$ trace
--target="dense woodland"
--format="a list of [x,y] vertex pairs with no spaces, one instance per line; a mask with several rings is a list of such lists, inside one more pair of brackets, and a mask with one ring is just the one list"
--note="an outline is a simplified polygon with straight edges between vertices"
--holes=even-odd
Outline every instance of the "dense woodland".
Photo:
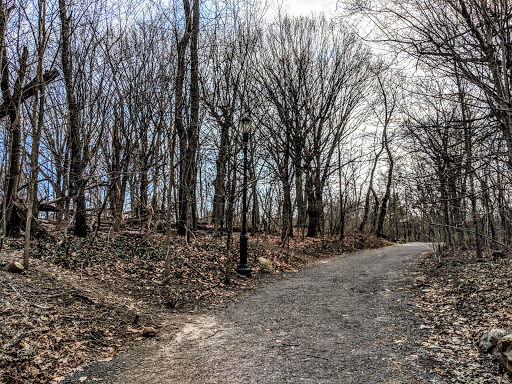
[[0,81],[2,94],[0,137],[0,199],[2,203],[2,238],[25,235],[27,257],[31,238],[51,229],[76,237],[95,236],[100,228],[115,233],[129,227],[145,232],[165,232],[167,240],[176,233],[190,239],[198,228],[209,228],[215,236],[224,236],[240,226],[243,159],[239,121],[245,117],[252,121],[248,152],[249,229],[253,232],[280,233],[282,245],[294,237],[328,237],[342,239],[348,233],[373,234],[393,240],[437,241],[448,247],[509,248],[512,243],[512,3],[506,0],[339,1],[337,14],[289,17],[286,10],[264,2],[229,0],[168,2],[7,0],[0,4]]
[[[419,253],[400,267],[401,278],[383,292],[385,277],[369,275],[358,254],[334,261],[356,258],[362,269],[340,284],[340,290],[372,298],[369,316],[379,315],[372,301],[392,302],[400,318],[414,318],[408,330],[393,326],[388,335],[399,370],[409,373],[415,358],[428,372],[450,378],[450,382],[509,383],[510,373],[504,373],[484,351],[475,350],[481,335],[490,328],[511,329],[512,229],[512,0],[338,0],[335,13],[292,16],[289,6],[279,1],[249,0],[0,0],[0,383],[45,383],[62,381],[78,367],[97,360],[108,361],[146,336],[171,335],[195,313],[225,306],[245,292],[269,281],[284,281],[302,266],[358,249],[378,247],[395,242],[422,241],[437,245],[435,254]],[[250,236],[248,252],[253,279],[235,273],[238,234],[243,236],[246,221]],[[427,249],[423,243],[381,250],[388,262],[400,252],[413,256],[408,249]],[[422,352],[410,356],[401,332],[419,336]],[[344,317],[339,324],[355,334],[367,329]],[[386,342],[367,333],[357,336],[385,348]],[[300,343],[285,344],[280,332],[270,343],[292,349]],[[307,359],[329,360],[308,349]],[[208,329],[207,340],[223,328]],[[95,382],[96,376],[79,378],[79,382]],[[376,369],[365,354],[370,373]],[[361,345],[349,347],[360,355]],[[162,359],[160,366],[175,368]],[[365,275],[371,287],[361,285]]]

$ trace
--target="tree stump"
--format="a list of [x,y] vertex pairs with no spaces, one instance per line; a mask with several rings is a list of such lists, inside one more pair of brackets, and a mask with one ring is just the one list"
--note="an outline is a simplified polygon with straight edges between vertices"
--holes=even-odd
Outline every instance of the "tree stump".
[[18,262],[14,262],[9,264],[8,263],[7,270],[8,272],[15,273],[21,273],[25,270],[22,264]]

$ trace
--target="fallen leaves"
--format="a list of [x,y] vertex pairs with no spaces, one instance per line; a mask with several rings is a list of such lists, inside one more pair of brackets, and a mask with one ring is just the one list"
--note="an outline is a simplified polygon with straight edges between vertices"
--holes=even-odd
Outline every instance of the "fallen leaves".
[[481,335],[491,328],[512,328],[511,310],[512,306],[512,299],[509,294],[510,284],[512,280],[512,262],[508,259],[495,259],[490,256],[477,260],[469,253],[463,254],[445,254],[442,264],[437,262],[437,257],[427,256],[420,261],[415,281],[417,305],[422,311],[416,313],[426,322],[424,328],[428,333],[428,339],[423,345],[434,362],[432,370],[456,383],[480,383],[487,384],[510,383],[508,374],[503,372],[491,355],[479,353],[477,343]]

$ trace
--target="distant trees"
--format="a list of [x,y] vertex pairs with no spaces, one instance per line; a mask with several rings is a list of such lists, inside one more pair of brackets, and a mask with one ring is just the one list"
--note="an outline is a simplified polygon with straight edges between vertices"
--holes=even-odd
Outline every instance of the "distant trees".
[[[70,228],[75,236],[95,235],[100,227],[117,232],[127,225],[142,232],[165,231],[168,245],[173,231],[191,240],[199,225],[212,225],[215,236],[236,230],[240,212],[241,174],[239,121],[248,116],[254,123],[249,147],[248,182],[251,230],[279,231],[283,245],[293,236],[343,236],[350,231],[396,237],[401,236],[398,229],[416,211],[402,208],[408,204],[399,193],[397,170],[404,169],[403,156],[397,153],[397,131],[406,112],[400,91],[408,85],[374,56],[368,46],[340,20],[318,16],[294,18],[282,13],[271,19],[256,2],[216,1],[205,7],[197,0],[184,0],[180,3],[141,5],[147,13],[133,13],[122,3],[61,0],[40,19],[45,2],[40,0],[31,12],[21,12],[20,5],[3,2],[2,105],[0,109],[6,129],[0,138],[9,155],[2,167],[4,216],[8,234],[21,233],[23,215],[32,210],[34,219],[46,218],[66,233]],[[491,212],[498,200],[507,205],[507,193],[494,197],[491,192],[481,203]],[[460,69],[465,105],[476,97]],[[408,126],[417,125],[427,117],[410,110]],[[31,33],[28,26],[40,23],[48,22],[44,33]],[[492,182],[491,176],[481,180],[474,174],[475,194],[481,185]],[[481,163],[466,158],[461,164],[469,170]],[[22,211],[16,224],[12,214],[16,206]],[[420,145],[419,139],[409,134],[409,144]],[[470,111],[466,113],[469,132],[473,129]],[[478,147],[465,147],[476,155]],[[509,219],[504,210],[501,221]],[[9,22],[17,28],[3,27]]]
[[411,58],[417,75],[423,82],[415,82],[409,90],[408,97],[417,104],[409,103],[407,128],[408,136],[412,141],[410,149],[417,162],[413,173],[417,178],[416,210],[420,207],[426,219],[430,221],[431,234],[451,247],[460,246],[470,239],[479,256],[484,245],[510,246],[509,215],[510,201],[499,203],[502,190],[510,189],[512,156],[511,147],[511,90],[510,79],[512,75],[511,35],[512,23],[510,16],[512,9],[508,2],[468,0],[402,1],[362,1],[354,0],[352,9],[366,16],[378,26],[369,38],[387,44],[406,62]]
[[[249,101],[250,95],[249,91],[253,80],[249,66],[254,62],[254,53],[259,39],[258,35],[260,31],[255,22],[254,13],[234,3],[231,7],[227,4],[225,9],[219,9],[217,13],[226,12],[223,17],[215,17],[215,24],[211,31],[207,31],[207,39],[204,50],[205,60],[201,79],[202,99],[205,109],[213,124],[218,128],[214,130],[216,136],[215,145],[217,152],[215,163],[215,178],[213,182],[214,192],[213,196],[212,217],[214,229],[214,235],[218,235],[225,228],[226,216],[226,199],[228,195],[226,185],[229,176],[228,167],[228,162],[233,160],[234,154],[233,148],[237,135],[237,123],[241,118],[243,114],[248,114],[248,109],[254,101]],[[256,201],[258,196],[253,196]]]
[[353,115],[357,114],[371,81],[370,67],[372,62],[370,53],[355,36],[338,23],[321,17],[293,19],[281,16],[270,27],[261,47],[261,60],[256,79],[263,94],[267,100],[267,119],[262,123],[265,130],[265,137],[270,138],[270,150],[283,190],[282,216],[283,220],[282,239],[293,235],[292,224],[292,180],[295,179],[295,195],[298,214],[298,226],[303,228],[308,219],[307,236],[313,237],[323,230],[323,198],[325,186],[333,171],[332,162],[340,141],[357,127]]
[[453,78],[460,77],[472,84],[479,92],[470,94],[475,100],[486,104],[492,116],[497,122],[507,146],[507,155],[510,163],[512,159],[512,151],[511,88],[510,79],[512,67],[512,51],[511,40],[512,22],[510,18],[511,6],[507,1],[451,0],[438,0],[432,1],[416,0],[414,1],[370,2],[360,2],[361,10],[380,26],[386,40],[395,42],[403,50],[427,65]]

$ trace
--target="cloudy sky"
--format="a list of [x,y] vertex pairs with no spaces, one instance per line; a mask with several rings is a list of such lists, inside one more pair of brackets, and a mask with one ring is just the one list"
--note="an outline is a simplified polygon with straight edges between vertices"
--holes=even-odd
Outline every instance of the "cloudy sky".
[[337,4],[339,0],[275,0],[270,2],[271,5],[270,8],[272,14],[272,9],[277,10],[278,8],[285,9],[291,15],[296,16],[305,15],[309,15],[313,12],[324,12],[326,16],[331,16],[335,13]]
[[318,12],[322,11],[328,16],[332,14],[336,9],[337,0],[285,0],[289,5],[290,13],[294,15],[307,15],[313,12]]

